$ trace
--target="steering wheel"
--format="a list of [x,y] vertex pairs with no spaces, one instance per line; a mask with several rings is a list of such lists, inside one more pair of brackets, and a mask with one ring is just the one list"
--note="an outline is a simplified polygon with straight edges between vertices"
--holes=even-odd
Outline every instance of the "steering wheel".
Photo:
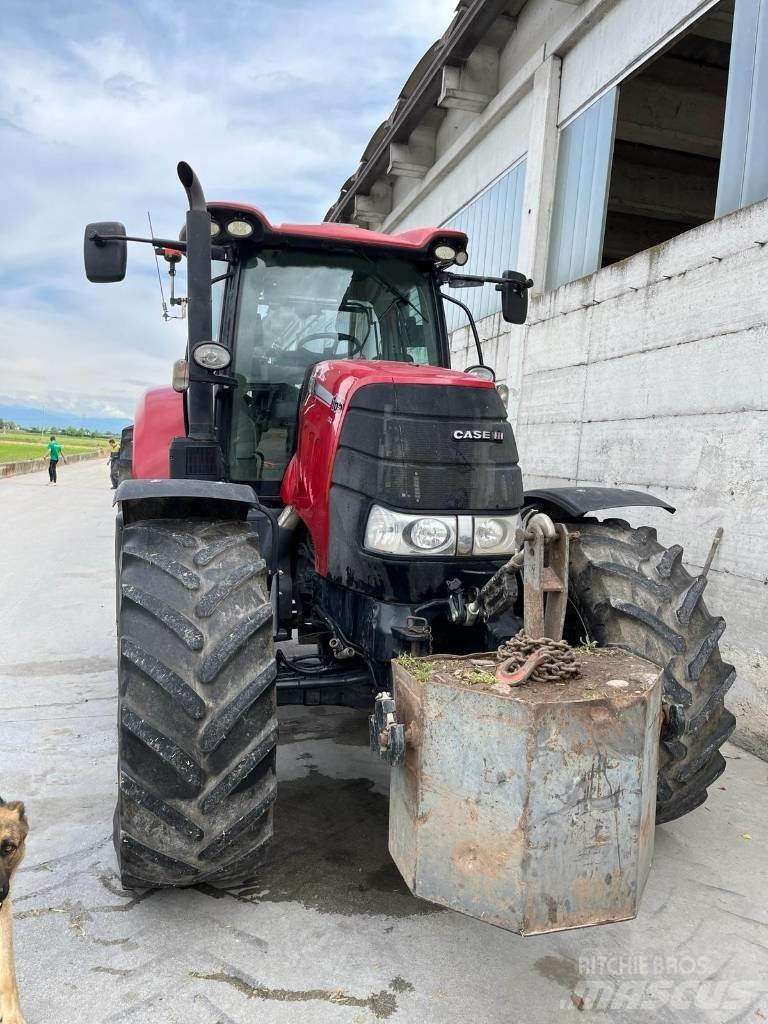
[[316,358],[318,362],[322,357],[315,354],[306,352],[306,347],[310,342],[320,339],[332,339],[336,341],[336,349],[338,346],[339,342],[346,341],[350,343],[349,359],[360,354],[364,346],[364,342],[352,335],[340,332],[317,332],[306,336],[298,343],[296,351],[301,351]]

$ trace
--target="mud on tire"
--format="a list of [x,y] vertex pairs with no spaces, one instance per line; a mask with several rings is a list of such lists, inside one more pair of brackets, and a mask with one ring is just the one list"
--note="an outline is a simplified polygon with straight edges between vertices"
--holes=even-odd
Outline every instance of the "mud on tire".
[[735,718],[724,706],[724,697],[735,677],[734,668],[721,660],[718,643],[725,627],[724,619],[710,616],[702,599],[706,578],[694,578],[682,567],[682,548],[676,545],[666,549],[657,542],[655,530],[647,527],[633,529],[620,520],[585,520],[573,525],[582,537],[571,548],[569,617],[567,626],[571,639],[587,636],[602,645],[616,645],[646,658],[664,669],[665,701],[682,706],[685,719],[684,734],[669,739],[662,732],[657,793],[657,822],[669,821],[691,811],[705,801],[708,788],[723,771],[726,765],[719,749],[735,727]]
[[118,626],[119,650],[119,790],[114,837],[122,881],[126,887],[186,886],[204,882],[229,885],[244,881],[258,864],[272,835],[272,807],[276,794],[275,754],[277,730],[271,607],[266,585],[266,569],[255,534],[245,523],[186,520],[146,520],[123,528]]

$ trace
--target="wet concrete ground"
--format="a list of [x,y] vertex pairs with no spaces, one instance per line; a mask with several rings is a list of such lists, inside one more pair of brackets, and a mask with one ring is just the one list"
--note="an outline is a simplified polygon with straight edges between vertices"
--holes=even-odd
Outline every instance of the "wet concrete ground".
[[566,1013],[606,1021],[764,1022],[768,1015],[768,765],[729,745],[728,768],[703,809],[657,830],[655,860],[638,919],[627,923],[524,939],[412,898],[387,854],[387,768],[368,752],[365,715],[343,709],[282,709],[276,837],[270,857],[251,886],[235,894],[209,889],[130,894],[119,889],[111,843],[115,769],[112,517],[106,467],[87,464],[63,468],[58,488],[46,488],[43,473],[0,482],[0,794],[26,800],[31,826],[28,855],[15,886],[17,962],[27,1024],[114,1022],[199,1024],[425,1022],[429,1024],[551,1022]]

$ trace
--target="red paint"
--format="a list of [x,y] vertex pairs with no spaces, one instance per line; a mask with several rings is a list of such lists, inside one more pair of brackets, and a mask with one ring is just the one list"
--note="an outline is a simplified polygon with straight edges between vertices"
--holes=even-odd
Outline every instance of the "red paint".
[[297,450],[287,468],[281,488],[281,497],[284,502],[293,506],[308,528],[314,544],[317,570],[322,575],[327,571],[329,536],[329,496],[332,472],[344,419],[352,396],[360,387],[376,383],[398,383],[447,385],[493,389],[495,384],[458,371],[406,363],[360,360],[334,360],[318,363],[312,378],[341,403],[341,408],[336,411],[310,392],[300,409],[300,425]]
[[166,479],[170,477],[169,458],[170,443],[174,438],[186,435],[183,411],[183,396],[169,387],[148,390],[140,399],[135,415],[133,445],[133,477],[143,479]]
[[221,224],[229,211],[233,214],[247,214],[261,222],[268,240],[274,239],[276,245],[280,245],[280,236],[300,236],[321,241],[346,242],[355,245],[367,245],[419,252],[428,252],[437,240],[454,240],[459,248],[466,248],[467,236],[463,232],[442,228],[420,228],[392,235],[360,228],[349,224],[337,223],[272,225],[262,211],[250,205],[226,202],[209,202],[208,209]]

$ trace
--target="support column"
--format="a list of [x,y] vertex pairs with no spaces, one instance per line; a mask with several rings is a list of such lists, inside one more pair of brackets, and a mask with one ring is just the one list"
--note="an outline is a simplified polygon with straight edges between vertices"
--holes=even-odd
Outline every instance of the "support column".
[[547,256],[547,244],[554,198],[558,133],[557,126],[561,68],[561,58],[553,54],[535,72],[533,83],[533,99],[523,207],[524,214],[520,239],[519,268],[534,279],[534,295],[544,290]]
[[[555,187],[558,132],[557,127],[561,69],[561,58],[554,54],[543,62],[535,73],[533,79],[531,124],[527,157],[523,211],[517,268],[534,279],[533,295],[540,293],[544,290],[547,259],[547,250]],[[522,381],[525,343],[527,336],[527,327],[514,327],[510,328],[506,380],[510,390],[509,417],[512,424],[516,423]]]

